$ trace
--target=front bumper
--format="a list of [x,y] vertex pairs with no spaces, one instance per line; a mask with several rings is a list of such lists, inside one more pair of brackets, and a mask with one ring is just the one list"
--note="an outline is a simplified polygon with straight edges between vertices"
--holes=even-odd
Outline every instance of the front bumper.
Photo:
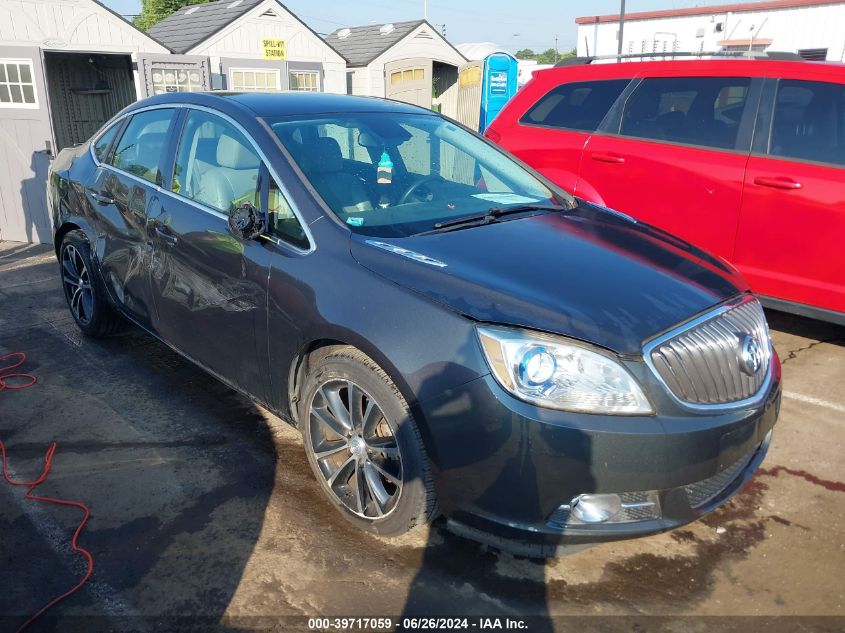
[[[764,398],[755,407],[705,415],[673,409],[668,402],[658,402],[658,415],[637,417],[578,414],[542,409],[513,398],[488,375],[416,406],[432,465],[439,502],[453,530],[513,550],[509,543],[543,547],[617,540],[669,530],[694,520],[723,504],[750,478],[766,454],[772,430],[778,416],[781,392],[779,362],[774,358],[772,379]],[[630,500],[649,490],[659,500],[657,514],[629,512],[621,522],[578,524],[567,521],[570,500],[581,494],[617,493]]]

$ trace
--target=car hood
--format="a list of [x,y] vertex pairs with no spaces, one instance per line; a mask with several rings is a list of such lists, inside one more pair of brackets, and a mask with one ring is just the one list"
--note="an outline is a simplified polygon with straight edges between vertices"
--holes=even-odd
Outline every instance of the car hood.
[[593,343],[623,354],[640,355],[644,340],[748,289],[733,267],[656,228],[629,220],[585,203],[571,214],[540,214],[462,230],[396,239],[352,235],[351,253],[360,264],[386,278],[479,321],[514,325],[561,334]]

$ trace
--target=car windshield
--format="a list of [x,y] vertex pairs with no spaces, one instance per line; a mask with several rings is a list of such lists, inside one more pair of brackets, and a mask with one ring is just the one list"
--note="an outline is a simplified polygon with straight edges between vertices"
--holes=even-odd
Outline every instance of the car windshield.
[[431,230],[442,222],[486,213],[490,210],[534,205],[560,205],[566,194],[556,194],[520,165],[473,134],[437,115],[390,113],[335,113],[305,118],[301,116],[270,119],[269,124],[314,187],[333,212],[355,232],[372,236],[401,237]]

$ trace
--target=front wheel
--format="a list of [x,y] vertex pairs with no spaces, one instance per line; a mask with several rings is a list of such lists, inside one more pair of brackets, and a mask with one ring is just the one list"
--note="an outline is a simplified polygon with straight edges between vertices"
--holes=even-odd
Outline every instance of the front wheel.
[[385,372],[362,352],[344,347],[320,359],[312,366],[303,383],[299,418],[308,460],[327,498],[345,518],[364,530],[386,536],[397,536],[431,520],[436,513],[435,496],[428,462],[418,430],[406,402]]

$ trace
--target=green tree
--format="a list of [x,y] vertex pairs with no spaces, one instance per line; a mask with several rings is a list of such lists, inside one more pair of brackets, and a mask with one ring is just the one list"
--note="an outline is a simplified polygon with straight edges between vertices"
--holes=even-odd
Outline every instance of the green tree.
[[185,6],[200,4],[210,1],[208,0],[142,0],[142,4],[141,13],[134,20],[134,24],[139,28],[146,31],[154,25]]
[[532,60],[536,58],[536,53],[531,49],[528,48],[517,51],[515,54],[515,57],[520,60]]

